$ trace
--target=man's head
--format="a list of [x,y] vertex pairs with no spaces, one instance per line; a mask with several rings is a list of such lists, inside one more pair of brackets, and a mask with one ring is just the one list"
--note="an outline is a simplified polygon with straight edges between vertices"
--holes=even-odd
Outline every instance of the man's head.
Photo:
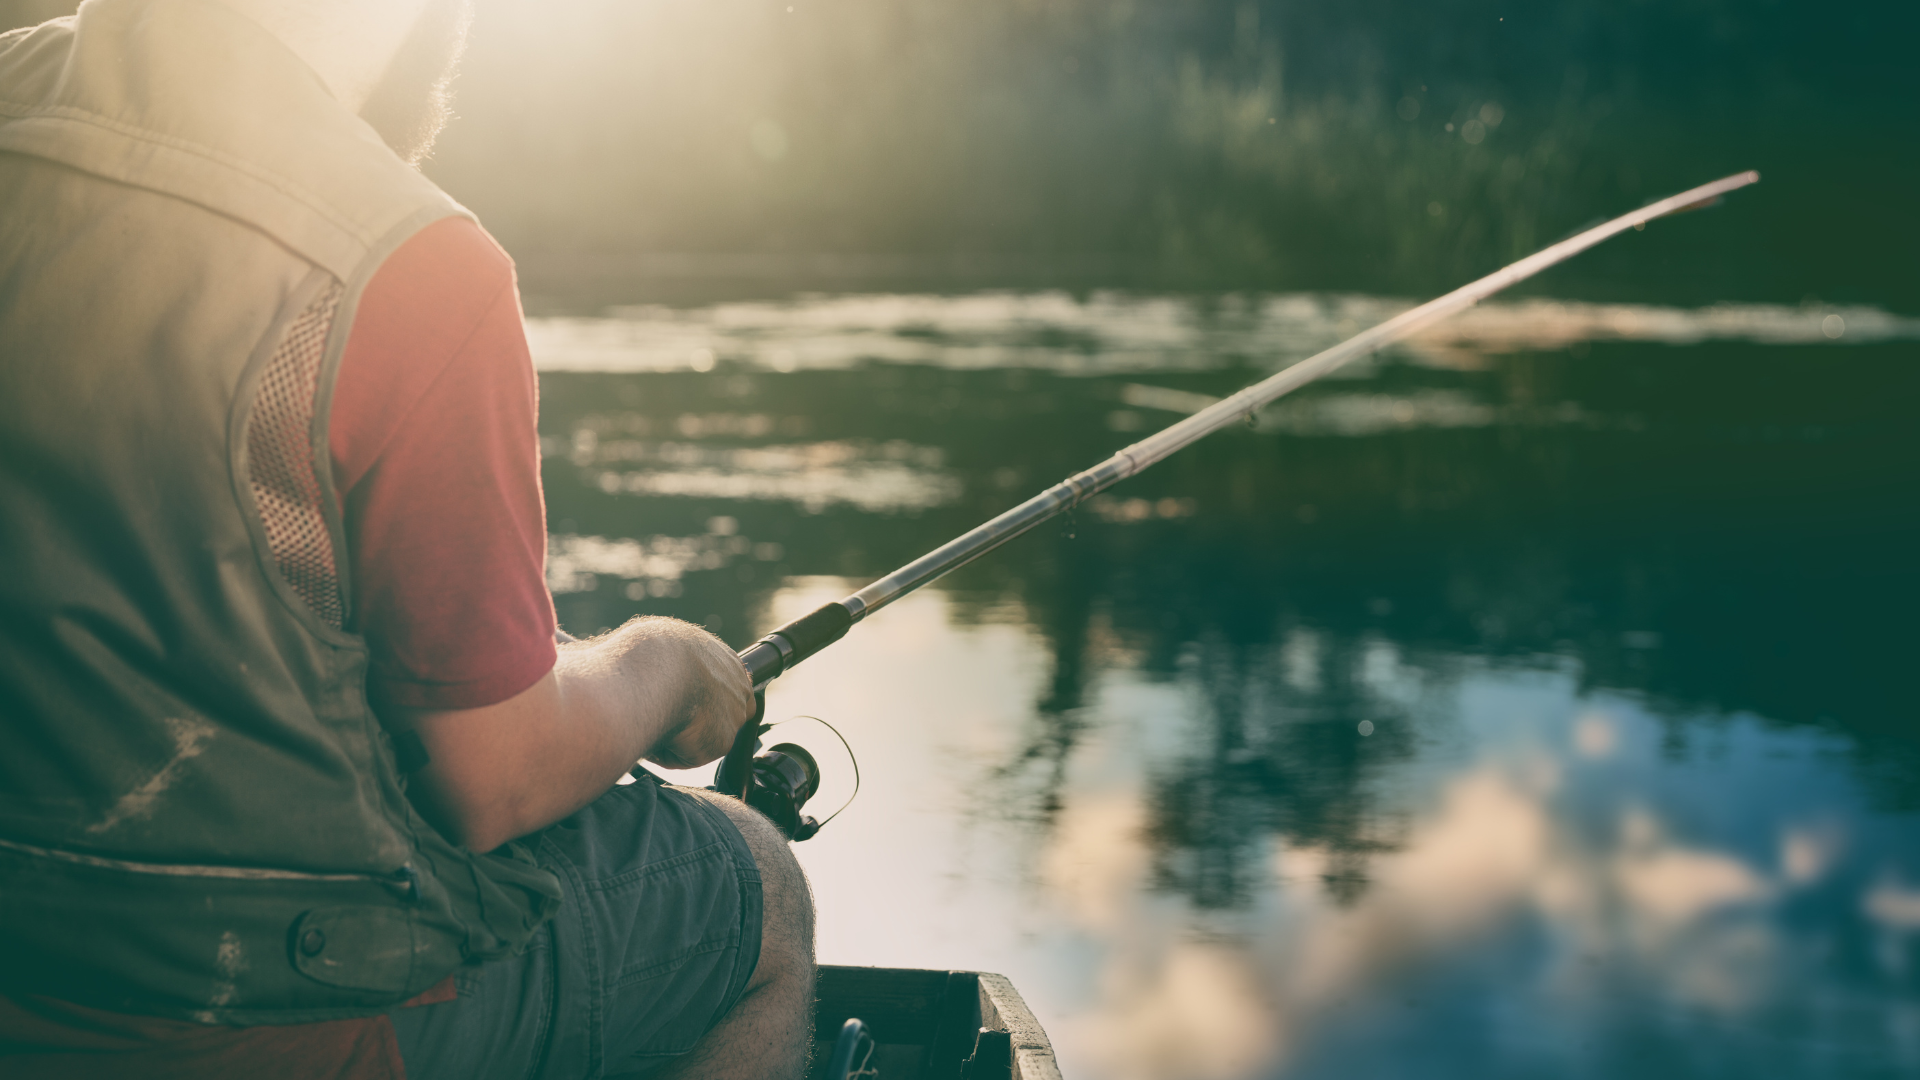
[[359,113],[402,158],[416,165],[427,156],[438,133],[451,118],[451,86],[471,18],[471,0],[223,0],[279,37],[314,69],[343,104]]

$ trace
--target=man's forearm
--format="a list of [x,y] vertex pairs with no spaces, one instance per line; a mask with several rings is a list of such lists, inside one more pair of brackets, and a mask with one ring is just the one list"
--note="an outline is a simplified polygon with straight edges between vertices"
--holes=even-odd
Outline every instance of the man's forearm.
[[452,838],[483,851],[561,820],[603,793],[640,759],[650,757],[681,768],[704,764],[725,749],[721,728],[729,739],[751,706],[745,675],[725,647],[698,629],[671,619],[639,619],[597,639],[562,646],[554,671],[510,700],[479,709],[412,713],[399,719],[418,732],[431,761],[417,773],[410,793],[425,816]]

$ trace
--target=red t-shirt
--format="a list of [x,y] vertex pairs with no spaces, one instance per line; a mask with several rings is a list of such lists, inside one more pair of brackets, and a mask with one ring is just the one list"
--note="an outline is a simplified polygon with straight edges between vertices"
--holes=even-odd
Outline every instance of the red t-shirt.
[[553,667],[555,616],[544,573],[546,536],[537,435],[537,385],[529,356],[512,264],[490,237],[467,219],[448,219],[429,226],[390,256],[363,294],[338,376],[329,427],[335,485],[343,506],[350,550],[352,628],[365,635],[372,651],[372,696],[376,704],[458,710],[499,703],[530,687]]
[[[369,692],[376,705],[463,710],[501,702],[532,686],[553,667],[555,616],[544,575],[546,536],[536,428],[537,396],[511,261],[483,230],[466,219],[448,219],[426,227],[387,259],[363,293],[338,377],[329,425],[334,481],[342,502],[350,552],[351,628],[365,635],[373,652]],[[273,1076],[306,1080],[397,1080],[405,1075],[391,1024],[384,1016],[314,1024],[236,1028],[109,1013],[46,999],[0,997],[0,1074],[12,1080],[113,1076],[133,1079]],[[452,978],[410,1004],[452,1000]]]

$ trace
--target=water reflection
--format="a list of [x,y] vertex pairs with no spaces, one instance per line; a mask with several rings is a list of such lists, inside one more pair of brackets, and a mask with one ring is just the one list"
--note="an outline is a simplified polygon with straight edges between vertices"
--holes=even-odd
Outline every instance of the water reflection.
[[[1222,434],[894,609],[779,684],[773,710],[826,716],[855,742],[868,786],[850,814],[800,850],[821,892],[823,956],[836,961],[981,967],[1009,971],[1044,1015],[1073,1077],[1420,1075],[1882,1075],[1920,1067],[1920,742],[1912,734],[1904,623],[1920,596],[1912,562],[1920,440],[1902,406],[1920,386],[1907,322],[1848,312],[1844,337],[1827,335],[1824,311],[1785,311],[1793,332],[1725,331],[1724,311],[1602,318],[1574,304],[1541,324],[1519,306],[1269,409],[1256,428]],[[1079,360],[981,368],[969,350],[1034,326],[909,336],[917,355],[780,368],[704,337],[715,369],[547,370],[541,382],[555,589],[564,624],[586,631],[650,610],[703,621],[736,643],[888,570],[1049,482],[1262,371],[1259,332],[1223,352],[1203,317],[1199,352],[1155,368],[1121,338],[1187,302],[1143,301],[1148,310],[1033,349]],[[780,330],[788,346],[820,328]]]
[[[1101,292],[1081,297],[1062,292],[1020,293],[983,292],[958,296],[878,294],[716,304],[695,308],[617,307],[601,317],[545,316],[527,322],[536,363],[546,371],[617,372],[708,370],[716,360],[769,371],[834,370],[875,362],[934,365],[970,370],[1024,367],[1068,373],[1203,370],[1240,362],[1261,366],[1301,359],[1414,306],[1413,301],[1357,295],[1233,295],[1201,298],[1147,297]],[[1782,344],[1867,343],[1920,338],[1920,321],[1865,307],[1726,304],[1700,309],[1533,299],[1489,303],[1419,334],[1399,351],[1431,366],[1479,368],[1485,355],[1562,348],[1594,341],[1634,341],[1680,345],[1719,340]]]
[[[889,633],[848,638],[848,653],[797,673],[776,699],[790,709],[829,710],[861,749],[877,800],[801,850],[822,896],[823,950],[858,962],[994,964],[1011,971],[1044,1011],[1073,1075],[1123,1078],[1399,1075],[1891,1075],[1917,1066],[1912,868],[1919,853],[1911,816],[1868,811],[1845,764],[1846,739],[1733,714],[1684,717],[1711,735],[1698,754],[1672,756],[1663,718],[1630,695],[1583,689],[1574,670],[1522,670],[1456,656],[1444,676],[1410,672],[1383,650],[1348,671],[1374,698],[1401,701],[1404,746],[1382,755],[1353,728],[1318,732],[1322,818],[1273,816],[1261,794],[1239,808],[1277,827],[1216,832],[1211,887],[1230,860],[1240,894],[1192,896],[1192,883],[1163,870],[1194,837],[1168,837],[1164,793],[1179,780],[1209,788],[1189,799],[1225,811],[1235,793],[1231,771],[1205,765],[1217,719],[1203,664],[1165,681],[1119,666],[1093,680],[1058,807],[1039,831],[1004,818],[992,774],[1021,752],[1030,706],[1050,682],[1018,625],[957,619],[952,599],[934,594],[904,603]],[[850,583],[814,580],[774,596],[768,618],[799,612]],[[1351,890],[1344,848],[1356,834],[1366,840],[1366,887]],[[1296,679],[1311,680],[1296,638],[1277,649]],[[1313,758],[1290,767],[1311,777]]]

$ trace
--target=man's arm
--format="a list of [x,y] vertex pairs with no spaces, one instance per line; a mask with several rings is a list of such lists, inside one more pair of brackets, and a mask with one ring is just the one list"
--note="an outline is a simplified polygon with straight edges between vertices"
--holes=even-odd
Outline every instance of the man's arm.
[[425,816],[450,837],[476,851],[486,851],[563,819],[600,796],[643,757],[671,768],[691,768],[722,757],[754,710],[750,678],[732,650],[706,631],[671,618],[641,618],[599,638],[562,646],[554,670],[528,689],[501,703],[477,708],[441,711],[402,709],[384,718],[396,727],[417,732],[431,761],[414,776],[410,796]]
[[537,434],[537,387],[509,259],[476,225],[459,217],[428,225],[388,258],[362,295],[335,388],[328,433],[334,483],[341,493],[351,561],[353,625],[370,647],[369,696],[388,727],[416,731],[431,760],[409,789],[416,806],[448,836],[480,851],[551,824],[598,797],[642,756],[689,767],[721,755],[752,708],[748,678],[732,652],[709,634],[671,619],[640,620],[598,640],[555,648],[554,610],[545,582],[546,529]]

